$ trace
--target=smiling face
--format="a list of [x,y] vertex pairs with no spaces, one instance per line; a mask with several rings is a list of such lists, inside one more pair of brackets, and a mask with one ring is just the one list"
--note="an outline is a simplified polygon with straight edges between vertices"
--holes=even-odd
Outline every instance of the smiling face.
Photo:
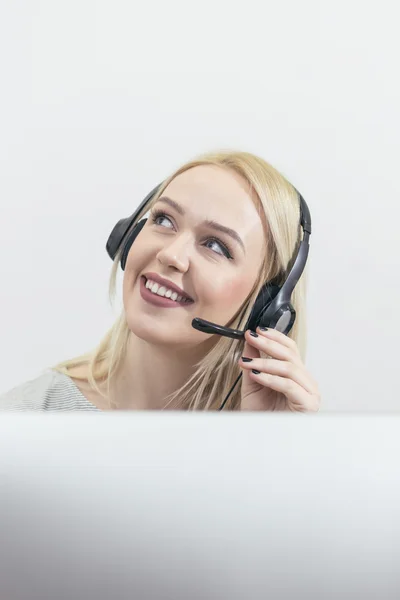
[[211,165],[202,165],[191,168],[175,177],[152,208],[148,220],[129,251],[123,280],[123,301],[129,329],[137,336],[151,343],[174,345],[190,348],[205,342],[210,336],[196,330],[191,325],[192,318],[197,317],[223,325],[228,324],[241,307],[255,284],[265,252],[265,240],[263,227],[253,199],[248,191],[249,184],[234,171]]

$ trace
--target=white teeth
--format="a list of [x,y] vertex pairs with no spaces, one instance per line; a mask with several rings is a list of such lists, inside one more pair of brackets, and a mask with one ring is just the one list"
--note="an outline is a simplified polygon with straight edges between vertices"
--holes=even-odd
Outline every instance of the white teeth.
[[167,288],[163,286],[162,286],[157,290],[157,294],[161,296],[164,296],[166,291],[167,291]]
[[163,297],[169,298],[174,301],[181,302],[189,302],[190,300],[169,289],[164,286],[161,286],[155,282],[151,280],[147,280],[145,285],[151,292]]

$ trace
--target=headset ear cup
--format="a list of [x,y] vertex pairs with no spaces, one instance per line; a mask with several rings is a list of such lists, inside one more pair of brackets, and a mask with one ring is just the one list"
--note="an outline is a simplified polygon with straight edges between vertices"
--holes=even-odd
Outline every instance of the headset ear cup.
[[246,329],[250,329],[254,331],[260,323],[261,317],[265,312],[268,307],[279,292],[281,288],[278,286],[268,283],[261,288],[261,289],[258,295],[247,323]]
[[148,219],[143,219],[136,224],[128,235],[125,241],[123,250],[122,252],[120,261],[122,270],[125,270],[126,263],[129,252],[133,243],[140,232],[143,228],[147,220]]

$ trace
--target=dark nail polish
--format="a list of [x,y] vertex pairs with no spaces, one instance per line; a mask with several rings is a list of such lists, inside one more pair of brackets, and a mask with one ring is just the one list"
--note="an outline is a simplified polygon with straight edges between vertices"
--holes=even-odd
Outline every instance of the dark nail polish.
[[250,362],[254,359],[251,358],[242,356],[242,361],[245,362]]
[[268,328],[266,327],[260,327],[258,328],[262,331],[268,331]]
[[253,368],[252,373],[256,374],[260,374],[260,371],[254,369]]
[[258,337],[258,334],[256,332],[252,331],[250,331],[250,335],[252,335],[254,337]]

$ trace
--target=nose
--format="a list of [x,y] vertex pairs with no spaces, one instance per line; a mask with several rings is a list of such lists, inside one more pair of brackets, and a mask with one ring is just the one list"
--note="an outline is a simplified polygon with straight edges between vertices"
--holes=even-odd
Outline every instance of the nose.
[[185,272],[189,269],[190,259],[189,240],[182,236],[176,236],[170,243],[166,243],[157,255],[157,260],[164,266],[171,267],[176,270],[181,272]]

